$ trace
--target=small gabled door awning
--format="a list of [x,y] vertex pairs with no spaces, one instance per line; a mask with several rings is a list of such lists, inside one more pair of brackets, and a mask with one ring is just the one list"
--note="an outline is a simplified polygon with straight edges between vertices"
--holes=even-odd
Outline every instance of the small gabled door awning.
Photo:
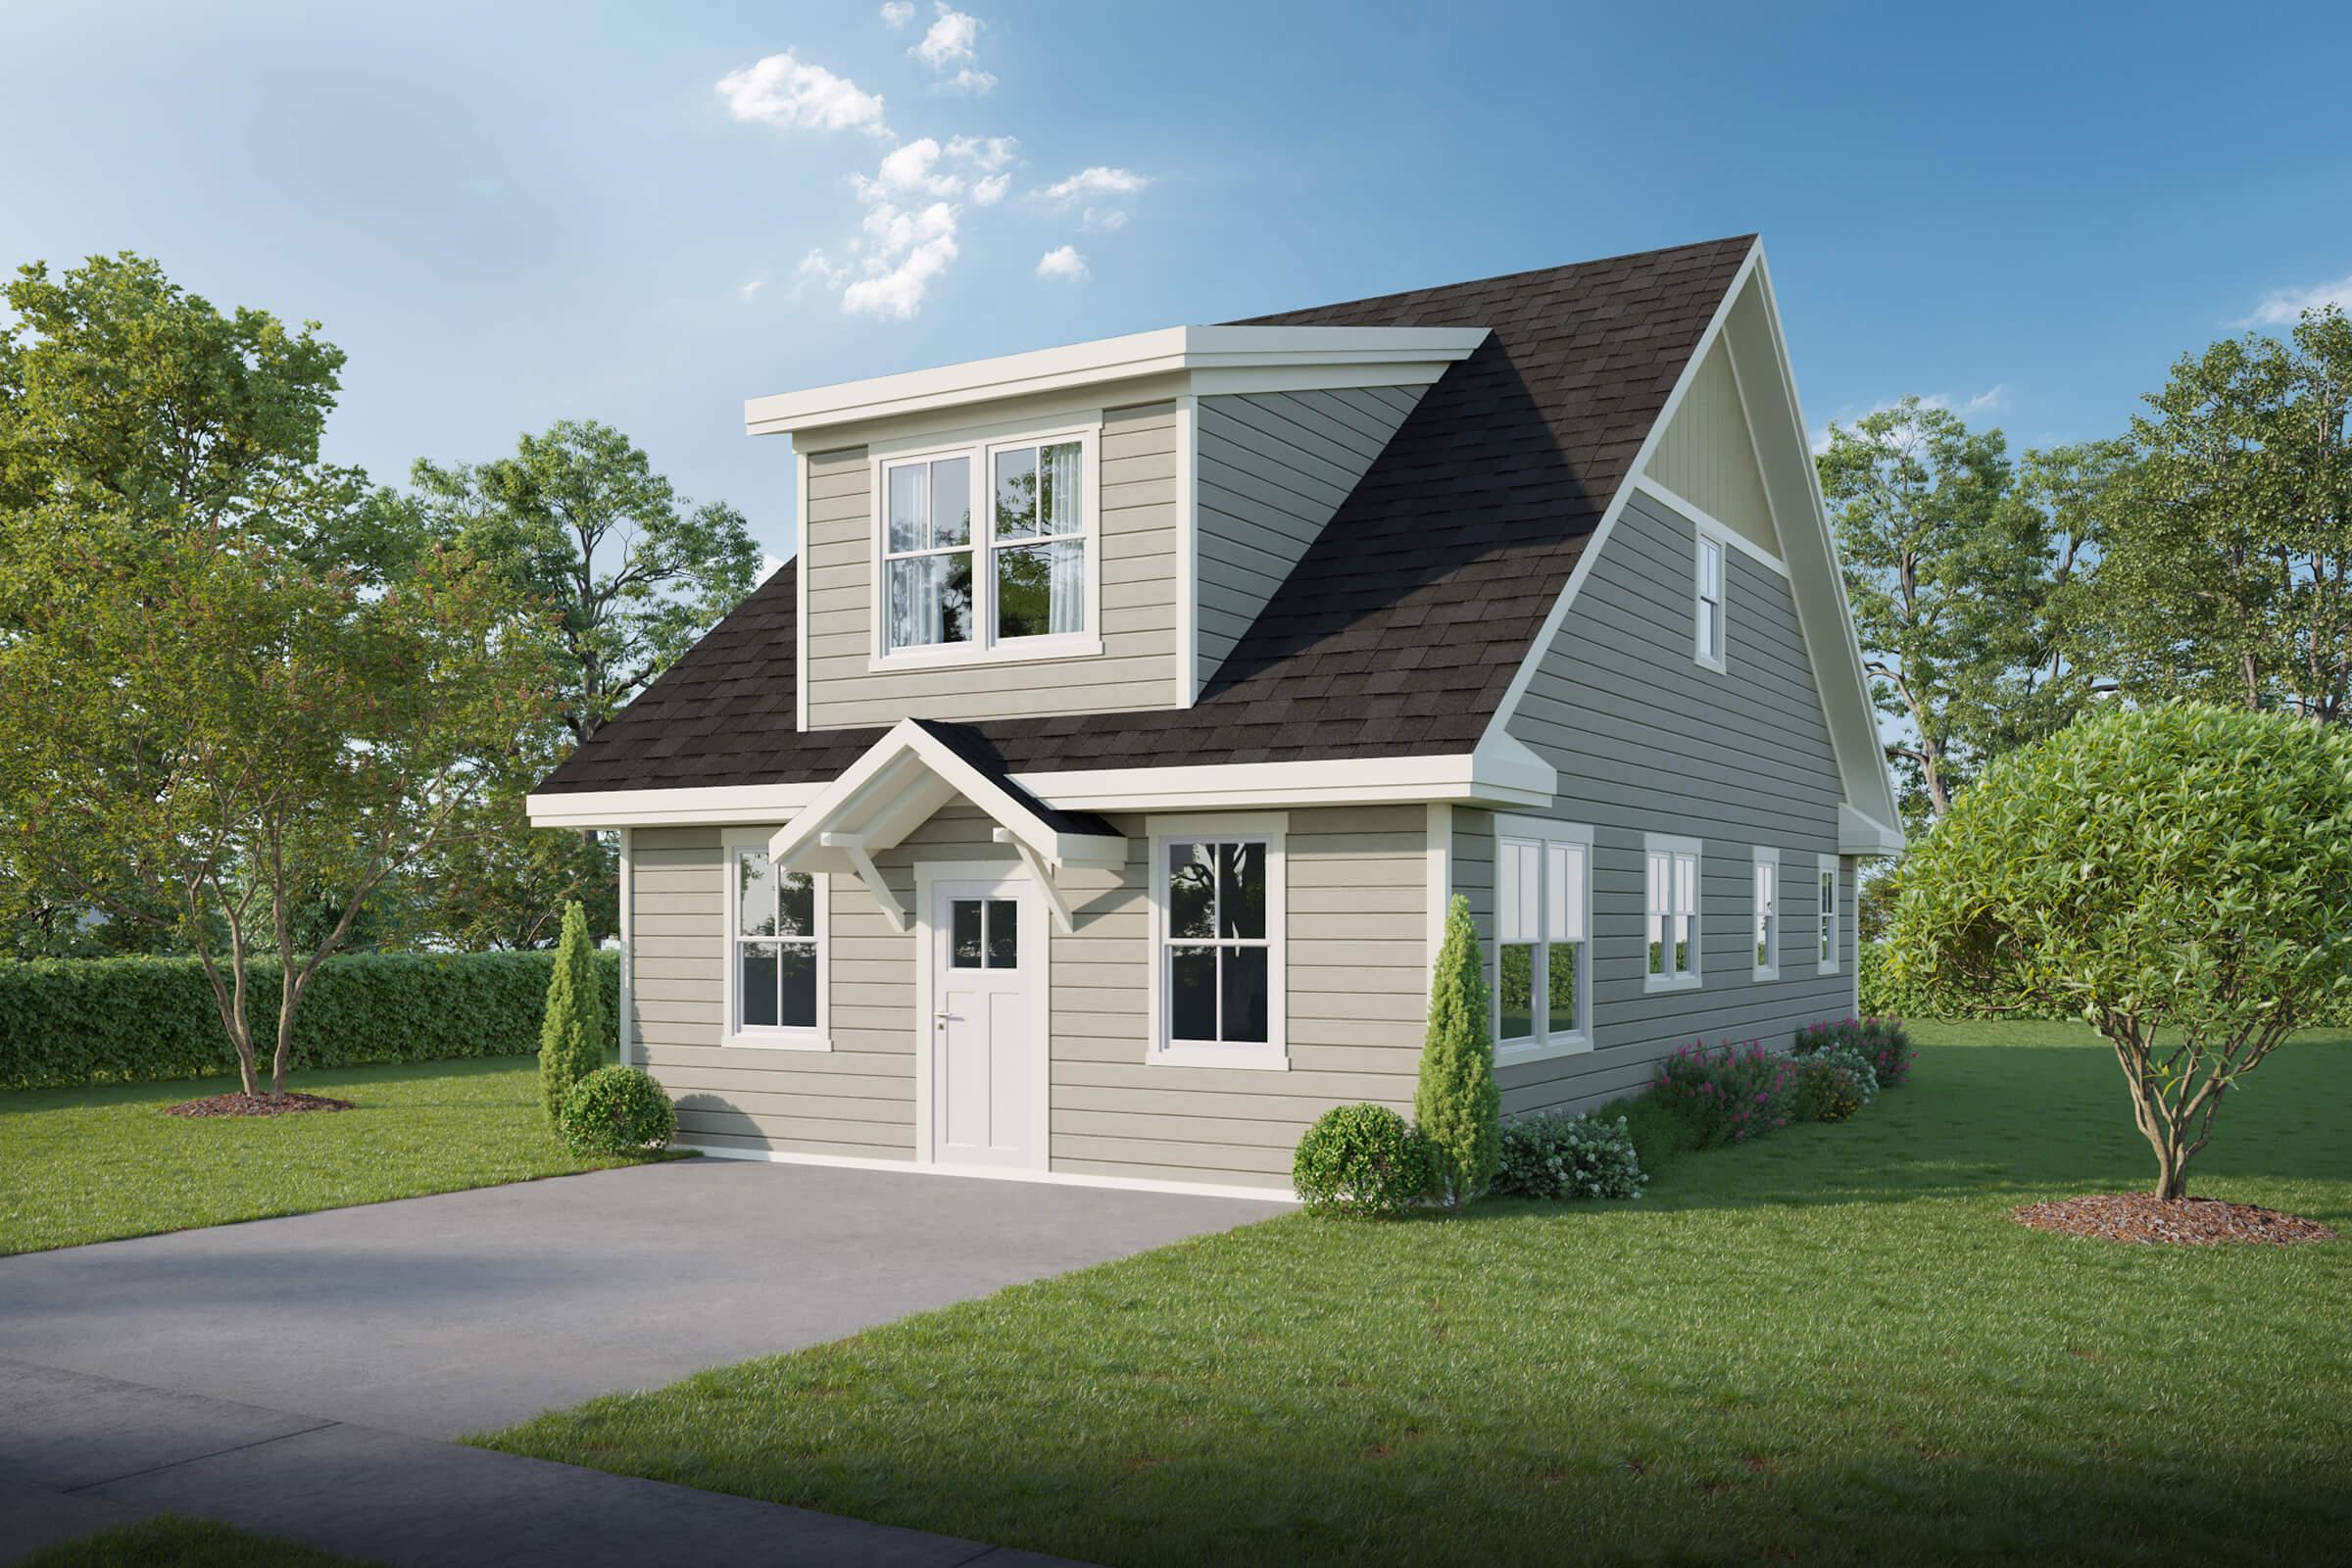
[[1101,816],[1051,808],[1014,783],[977,736],[959,726],[912,718],[898,723],[770,839],[770,855],[777,865],[792,871],[849,873],[859,877],[898,931],[908,930],[912,916],[875,865],[874,855],[895,847],[951,801],[961,796],[987,813],[997,823],[995,839],[1012,846],[1036,877],[1062,931],[1072,929],[1071,911],[1056,879],[1065,868],[1117,869],[1127,861],[1127,839]]

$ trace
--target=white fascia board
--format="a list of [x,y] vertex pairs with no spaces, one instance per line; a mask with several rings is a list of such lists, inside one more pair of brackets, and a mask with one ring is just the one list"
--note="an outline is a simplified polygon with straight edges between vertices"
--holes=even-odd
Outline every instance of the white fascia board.
[[746,400],[746,431],[753,435],[805,431],[985,402],[1115,383],[1173,373],[1288,371],[1319,368],[1355,377],[1372,371],[1407,382],[1429,379],[1473,351],[1488,334],[1485,328],[1266,326],[1183,326]]
[[669,824],[710,823],[766,824],[787,821],[822,793],[822,784],[807,783],[570,792],[531,795],[525,799],[530,826],[598,829]]
[[1907,840],[1902,828],[1879,822],[1858,810],[1850,803],[1840,802],[1838,807],[1838,841],[1839,855],[1869,857],[1895,857],[1903,853]]

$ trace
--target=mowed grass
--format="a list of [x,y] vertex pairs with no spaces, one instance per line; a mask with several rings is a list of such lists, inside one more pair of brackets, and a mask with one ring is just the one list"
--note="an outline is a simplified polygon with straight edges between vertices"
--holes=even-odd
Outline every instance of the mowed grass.
[[42,1551],[23,1560],[23,1568],[366,1568],[363,1563],[296,1544],[248,1534],[215,1522],[161,1515]]
[[288,1088],[355,1102],[354,1110],[268,1117],[187,1118],[164,1115],[164,1106],[237,1088],[234,1078],[0,1093],[0,1255],[573,1173],[629,1161],[578,1158],[561,1147],[542,1117],[535,1056],[315,1071],[295,1074]]
[[[2151,1171],[2107,1051],[2068,1026],[1933,1027],[1916,1078],[1845,1126],[1800,1126],[1747,1148],[1683,1156],[1635,1203],[1482,1206],[1468,1222],[1346,1223],[1288,1216],[1004,1293],[803,1352],[708,1372],[662,1391],[606,1397],[480,1441],[504,1449],[1108,1563],[1693,1561],[2180,1563],[2342,1562],[2352,1546],[2352,1244],[2157,1250],[2027,1231],[2007,1216],[2027,1200],[2142,1186]],[[2231,1097],[2193,1188],[2352,1225],[2352,1039],[2297,1041]]]

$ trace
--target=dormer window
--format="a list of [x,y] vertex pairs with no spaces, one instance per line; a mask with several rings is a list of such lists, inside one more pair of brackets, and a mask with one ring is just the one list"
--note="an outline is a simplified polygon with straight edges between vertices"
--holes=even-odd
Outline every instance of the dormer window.
[[1096,433],[1089,427],[878,456],[877,664],[1075,656],[1100,652]]

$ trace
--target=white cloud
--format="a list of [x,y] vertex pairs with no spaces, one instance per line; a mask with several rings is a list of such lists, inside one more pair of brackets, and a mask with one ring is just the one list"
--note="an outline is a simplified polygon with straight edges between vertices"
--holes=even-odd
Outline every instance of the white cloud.
[[1082,227],[1088,229],[1115,230],[1125,226],[1129,215],[1122,209],[1098,209],[1090,207],[1085,210],[1082,220]]
[[1148,177],[1125,169],[1098,165],[1089,167],[1075,174],[1034,193],[1042,200],[1063,206],[1084,197],[1132,195],[1141,191],[1149,182]]
[[765,123],[781,127],[827,130],[856,129],[887,136],[882,97],[864,92],[853,82],[819,66],[799,61],[790,49],[727,74],[715,85],[736,121]]
[[992,172],[1002,169],[1015,157],[1018,144],[1015,138],[1003,136],[977,137],[959,135],[952,138],[947,145],[946,152],[951,159],[972,163],[982,170]]
[[764,288],[768,279],[764,277],[758,277],[747,281],[739,286],[738,293],[741,299],[749,301]]
[[843,295],[843,308],[850,313],[892,317],[901,319],[911,318],[919,310],[930,285],[954,261],[959,253],[952,231],[915,245],[894,266],[885,266],[848,286]]
[[[2005,383],[1998,383],[1981,393],[1964,398],[1941,392],[1917,397],[1916,402],[1921,409],[1950,411],[1967,421],[2007,410],[2011,404]],[[1860,419],[1900,407],[1899,401],[1883,401],[1858,410],[1841,414],[1835,422],[1850,427]],[[1810,440],[1811,451],[1818,457],[1830,448],[1830,431],[1825,427],[1812,433]]]
[[975,17],[953,9],[945,0],[937,0],[935,20],[923,38],[908,51],[935,71],[943,71],[955,61],[971,59],[980,24]]
[[880,8],[881,19],[891,30],[903,30],[912,19],[915,9],[909,0],[891,0]]
[[871,208],[861,225],[869,251],[868,272],[906,250],[944,237],[952,241],[957,229],[957,211],[946,202],[936,202],[912,214],[886,203]]
[[2277,290],[2265,295],[2252,313],[2237,324],[2245,326],[2292,326],[2298,323],[2306,311],[2319,310],[2331,306],[2352,314],[2352,275],[2305,288]]
[[999,78],[990,73],[964,68],[954,76],[938,84],[937,91],[956,92],[975,97],[988,95],[998,84]]
[[1089,270],[1084,257],[1071,246],[1065,244],[1044,254],[1036,266],[1035,272],[1038,277],[1076,282],[1089,277]]
[[783,560],[771,554],[764,553],[755,580],[757,584],[764,581],[771,576],[785,564]]
[[874,176],[853,175],[853,183],[862,200],[873,202],[912,193],[949,197],[960,194],[964,185],[959,175],[938,172],[942,151],[940,144],[929,136],[900,145],[883,158]]
[[970,195],[974,204],[983,207],[994,206],[1002,200],[1009,187],[1010,175],[1001,173],[978,180],[971,188]]

